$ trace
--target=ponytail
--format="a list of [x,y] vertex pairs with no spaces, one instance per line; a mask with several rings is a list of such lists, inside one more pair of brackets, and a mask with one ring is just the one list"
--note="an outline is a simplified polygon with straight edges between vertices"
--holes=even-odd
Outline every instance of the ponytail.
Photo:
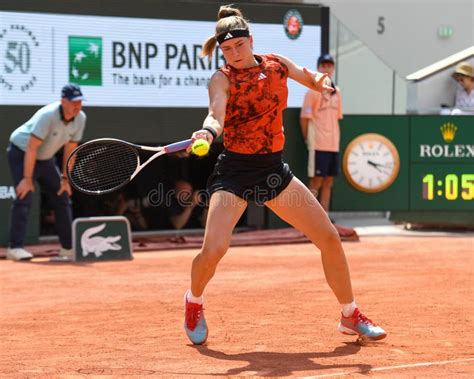
[[217,41],[214,35],[213,35],[206,39],[206,40],[203,45],[201,55],[201,57],[205,57],[208,56],[211,60],[215,47],[216,49]]

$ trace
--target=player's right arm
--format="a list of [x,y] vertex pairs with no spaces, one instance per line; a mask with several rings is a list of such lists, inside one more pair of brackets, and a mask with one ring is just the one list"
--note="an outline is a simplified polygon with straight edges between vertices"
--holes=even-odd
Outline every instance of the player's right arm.
[[216,138],[220,136],[223,132],[226,110],[227,103],[229,95],[229,80],[221,71],[217,71],[211,78],[208,89],[209,97],[209,107],[208,114],[203,123],[203,129],[196,131],[193,135],[193,139],[203,138],[208,140],[211,144],[213,140],[212,132],[206,131],[206,128],[212,128],[216,133]]
[[29,192],[34,192],[33,174],[35,166],[37,153],[39,147],[42,144],[43,140],[33,135],[32,134],[29,138],[24,158],[23,178],[18,185],[16,189],[17,196],[21,199],[25,198]]

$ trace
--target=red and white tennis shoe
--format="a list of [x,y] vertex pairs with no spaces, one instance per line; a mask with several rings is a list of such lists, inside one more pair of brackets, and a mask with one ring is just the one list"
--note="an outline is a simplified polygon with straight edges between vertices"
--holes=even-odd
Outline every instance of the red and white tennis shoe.
[[387,334],[381,327],[377,325],[361,313],[357,307],[352,315],[348,317],[341,315],[341,319],[339,324],[338,329],[341,333],[349,335],[359,335],[360,337],[364,337],[370,340],[379,340],[385,338]]
[[188,337],[194,345],[199,345],[203,344],[207,340],[208,334],[208,329],[204,314],[203,304],[192,303],[187,300],[187,296],[188,292],[187,291],[184,297],[185,307],[185,317],[184,328]]

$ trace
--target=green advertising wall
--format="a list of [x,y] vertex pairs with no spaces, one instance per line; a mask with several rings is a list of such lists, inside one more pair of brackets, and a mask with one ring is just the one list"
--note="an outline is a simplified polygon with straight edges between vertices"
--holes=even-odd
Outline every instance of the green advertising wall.
[[394,143],[400,154],[400,169],[397,179],[387,190],[378,193],[368,194],[354,189],[343,175],[338,178],[335,185],[333,201],[333,210],[450,211],[474,211],[474,118],[469,116],[461,117],[430,116],[380,117],[353,117],[347,117],[342,126],[341,152],[343,153],[348,143],[358,134],[376,132],[385,135]]
[[352,186],[344,175],[339,176],[335,184],[332,209],[344,211],[353,210],[429,211],[474,211],[474,118],[470,116],[455,117],[437,116],[349,116],[342,121],[341,156],[350,141],[358,135],[365,133],[379,133],[390,139],[396,147],[400,156],[400,170],[398,176],[391,186],[385,190],[377,193],[366,193],[359,191]]
[[[418,222],[420,223],[474,225],[474,116],[362,116],[345,116],[341,123],[341,163],[347,147],[355,138],[368,133],[380,134],[390,140],[398,152],[400,163],[398,175],[391,185],[383,191],[371,193],[364,192],[355,188],[346,177],[342,169],[334,184],[331,206],[331,211],[391,211],[393,220]],[[307,151],[298,126],[298,112],[287,110],[285,116],[287,143],[284,156],[295,174],[306,183]],[[287,225],[270,212],[268,216],[268,227],[279,227]]]

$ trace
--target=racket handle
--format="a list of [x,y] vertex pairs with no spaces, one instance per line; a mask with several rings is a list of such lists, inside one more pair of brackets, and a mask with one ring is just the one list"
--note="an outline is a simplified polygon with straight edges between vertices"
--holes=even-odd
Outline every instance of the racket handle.
[[166,152],[167,153],[171,153],[179,151],[184,150],[192,143],[192,139],[187,139],[189,140],[185,140],[171,144],[168,145],[164,147],[164,149]]

